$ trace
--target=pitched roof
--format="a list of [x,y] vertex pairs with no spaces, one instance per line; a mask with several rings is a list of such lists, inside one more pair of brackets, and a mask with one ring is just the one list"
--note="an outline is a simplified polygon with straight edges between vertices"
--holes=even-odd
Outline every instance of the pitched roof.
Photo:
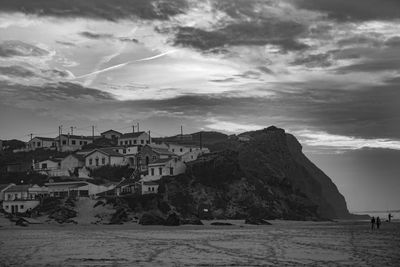
[[33,139],[37,138],[38,139],[39,139],[43,141],[54,141],[55,139],[56,138],[42,137],[34,137]]
[[126,133],[124,134],[120,137],[121,139],[126,138],[136,138],[145,133],[146,132],[141,131],[143,132]]
[[79,160],[80,161],[84,161],[84,157],[85,159],[84,155],[80,154],[71,154],[63,158],[63,160],[70,156],[71,156]]
[[[93,137],[91,136],[75,135],[62,134],[62,136],[73,139],[81,139],[85,140],[92,139]],[[96,138],[97,138],[100,136],[94,136],[95,139]],[[56,137],[57,140],[60,137]]]
[[14,185],[10,183],[11,184],[0,184],[0,191],[4,190],[6,188],[11,185]]
[[158,159],[155,161],[149,164],[150,165],[161,165],[166,163],[172,160],[171,158],[167,158],[165,159]]
[[114,132],[122,135],[123,134],[115,130],[109,129],[111,130],[108,130],[104,132],[101,133],[101,135],[111,132]]
[[27,192],[30,186],[31,185],[15,185],[5,190],[5,192]]
[[98,148],[100,149],[95,149],[91,152],[85,155],[85,157],[86,157],[97,151],[101,153],[105,154],[109,156],[123,157],[125,156],[117,152],[113,149],[109,148]]
[[151,181],[146,181],[148,182],[143,182],[144,185],[151,186],[160,185],[158,183]]
[[171,155],[176,156],[176,154],[172,152],[165,148],[155,147],[151,147],[154,152],[158,154],[165,155]]

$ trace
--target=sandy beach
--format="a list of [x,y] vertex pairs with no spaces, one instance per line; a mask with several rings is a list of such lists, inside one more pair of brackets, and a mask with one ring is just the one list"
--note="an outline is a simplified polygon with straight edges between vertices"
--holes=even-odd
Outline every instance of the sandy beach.
[[400,226],[400,222],[384,223],[379,231],[370,231],[368,222],[308,222],[272,221],[273,226],[256,226],[244,225],[242,221],[233,221],[236,226],[211,226],[207,221],[205,226],[184,226],[174,227],[152,226],[142,226],[134,224],[120,225],[31,225],[25,228],[4,224],[0,229],[0,266],[307,266],[399,266],[400,262]]

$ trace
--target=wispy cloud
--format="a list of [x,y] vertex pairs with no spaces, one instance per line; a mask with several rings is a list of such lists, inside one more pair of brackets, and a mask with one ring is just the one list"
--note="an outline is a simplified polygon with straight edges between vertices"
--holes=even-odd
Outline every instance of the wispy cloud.
[[235,122],[227,121],[220,120],[215,118],[213,118],[206,121],[210,124],[205,125],[206,128],[213,130],[223,131],[233,133],[238,133],[247,131],[251,131],[258,130],[264,128],[263,126],[254,124],[247,124]]
[[374,148],[389,149],[400,150],[400,140],[384,139],[379,138],[377,139],[371,139],[359,138],[351,136],[336,135],[321,131],[316,131],[305,130],[296,132],[296,135],[301,138],[302,142],[308,146],[319,147],[329,147],[337,149],[350,150],[355,150],[365,148]]

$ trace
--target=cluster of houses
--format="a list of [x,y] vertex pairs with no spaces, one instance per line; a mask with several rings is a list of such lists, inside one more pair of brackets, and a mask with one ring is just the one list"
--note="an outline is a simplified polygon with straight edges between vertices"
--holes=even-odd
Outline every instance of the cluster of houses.
[[[42,197],[66,197],[70,196],[85,197],[92,197],[98,195],[119,195],[127,193],[139,192],[143,194],[153,194],[158,192],[158,181],[164,176],[175,176],[186,172],[186,163],[196,160],[199,156],[210,152],[207,148],[195,145],[186,145],[175,143],[154,143],[148,132],[135,132],[123,134],[113,130],[101,133],[101,138],[110,140],[113,145],[104,147],[94,145],[96,139],[92,137],[69,135],[61,135],[55,138],[37,137],[31,139],[27,144],[26,150],[47,149],[71,153],[67,156],[62,158],[49,158],[45,160],[32,162],[32,170],[50,177],[63,177],[68,176],[75,177],[75,181],[50,182],[41,187],[37,185],[0,185],[0,200],[5,211],[10,213],[25,212],[38,206]],[[103,166],[128,166],[137,174],[136,179],[124,179],[120,182],[115,184],[99,185],[92,184],[90,175],[92,171]],[[82,149],[85,145],[94,144],[90,149]]]

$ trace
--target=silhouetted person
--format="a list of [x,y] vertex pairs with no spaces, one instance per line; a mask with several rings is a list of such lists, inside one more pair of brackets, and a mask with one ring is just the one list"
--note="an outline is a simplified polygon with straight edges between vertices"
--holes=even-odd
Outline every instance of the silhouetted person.
[[379,217],[379,215],[376,220],[377,229],[381,228],[380,227],[381,221]]
[[388,215],[388,222],[391,222],[391,218],[393,217],[390,212]]
[[371,220],[371,230],[373,230],[375,225],[375,217],[372,217]]

